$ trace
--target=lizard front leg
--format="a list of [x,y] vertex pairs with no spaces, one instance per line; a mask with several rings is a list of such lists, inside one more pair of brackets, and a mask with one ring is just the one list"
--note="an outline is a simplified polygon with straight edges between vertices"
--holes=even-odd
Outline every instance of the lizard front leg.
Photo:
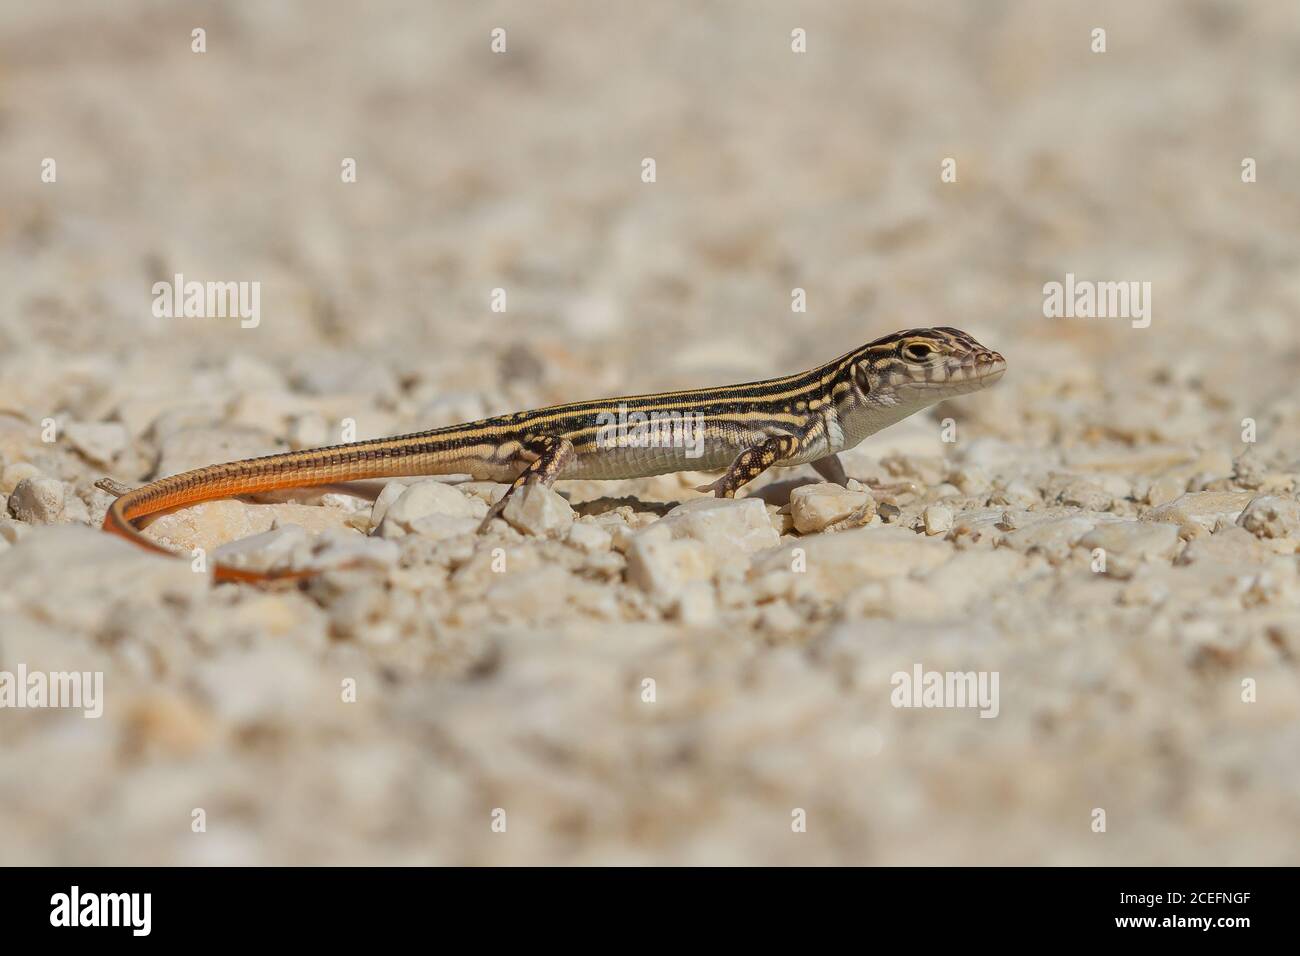
[[523,470],[502,497],[489,510],[479,527],[480,533],[498,516],[503,512],[513,494],[520,488],[529,483],[540,483],[548,487],[553,483],[574,455],[574,446],[567,438],[548,436],[540,436],[524,441],[524,450],[537,455]]
[[710,484],[698,487],[698,491],[712,491],[716,497],[733,498],[736,491],[771,467],[789,460],[798,454],[803,439],[797,435],[782,435],[769,438],[745,450],[736,458],[723,476]]
[[[847,487],[848,477],[837,454],[832,454],[810,463],[820,476],[829,482]],[[914,482],[903,482],[884,484],[872,479],[863,482],[877,495],[893,495],[918,492]]]
[[816,472],[827,481],[842,486],[847,487],[848,478],[842,463],[837,454],[833,453],[825,457],[816,460],[810,463]]

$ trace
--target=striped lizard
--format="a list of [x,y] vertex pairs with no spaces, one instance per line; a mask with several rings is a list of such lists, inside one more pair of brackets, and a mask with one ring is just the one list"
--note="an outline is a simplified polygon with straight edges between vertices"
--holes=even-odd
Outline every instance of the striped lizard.
[[[173,554],[142,535],[134,521],[162,511],[214,499],[291,488],[386,477],[459,474],[511,484],[482,522],[480,532],[503,511],[511,496],[524,484],[576,478],[627,479],[684,471],[726,470],[719,479],[698,489],[728,498],[769,468],[809,464],[828,481],[843,484],[848,480],[837,455],[870,435],[941,400],[985,388],[1000,379],[1006,367],[1003,358],[958,329],[940,328],[902,330],[878,339],[807,372],[750,383],[564,404],[406,435],[217,464],[160,479],[130,491],[108,479],[98,485],[118,496],[106,513],[104,528],[152,550]],[[215,579],[253,581],[293,575],[258,573],[217,565]]]

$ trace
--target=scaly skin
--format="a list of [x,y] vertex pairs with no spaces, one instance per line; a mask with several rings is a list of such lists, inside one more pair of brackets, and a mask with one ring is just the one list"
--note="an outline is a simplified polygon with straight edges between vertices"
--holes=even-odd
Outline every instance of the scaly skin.
[[[209,500],[282,489],[387,477],[459,474],[513,484],[489,513],[484,527],[503,510],[510,496],[525,483],[571,478],[636,478],[687,470],[727,469],[720,479],[701,489],[727,498],[769,468],[811,463],[828,481],[845,481],[837,453],[855,446],[865,437],[945,398],[985,388],[998,380],[1005,370],[1004,358],[955,328],[911,329],[882,337],[817,368],[790,376],[743,384],[556,405],[413,434],[219,464],[164,478],[128,491],[107,480],[100,486],[120,495],[107,512],[103,527],[153,551],[171,554],[142,535],[133,522],[158,512]],[[258,581],[303,575],[251,572],[217,565],[213,571],[217,580]]]

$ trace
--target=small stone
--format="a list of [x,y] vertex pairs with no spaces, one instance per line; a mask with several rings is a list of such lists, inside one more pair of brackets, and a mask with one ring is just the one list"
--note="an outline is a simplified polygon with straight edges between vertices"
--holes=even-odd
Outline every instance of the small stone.
[[1261,495],[1251,500],[1241,514],[1236,523],[1249,532],[1259,538],[1286,538],[1300,536],[1300,507],[1295,500],[1271,495]]
[[863,514],[868,521],[874,512],[874,501],[868,493],[861,491],[853,491],[833,483],[822,483],[797,487],[790,496],[790,512],[795,530],[802,534],[816,532],[856,514]]
[[1074,479],[1066,482],[1056,497],[1060,504],[1089,511],[1098,512],[1106,511],[1112,504],[1114,497],[1095,482],[1084,479]]
[[532,622],[561,616],[570,606],[570,601],[580,585],[562,567],[551,565],[497,576],[486,595],[494,613]]
[[583,551],[590,553],[598,553],[610,550],[612,542],[612,535],[603,528],[596,524],[588,522],[576,522],[570,527],[567,538],[568,542]]
[[329,697],[338,701],[337,683],[326,680],[325,675],[313,666],[311,659],[282,642],[266,642],[232,652],[207,657],[197,662],[192,673],[192,684],[206,705],[206,710],[217,720],[231,728],[263,726],[283,726],[325,709],[324,702]]
[[706,582],[695,582],[685,586],[681,591],[674,609],[674,616],[685,625],[697,627],[710,625],[717,620],[717,602],[714,587]]
[[510,486],[499,482],[472,480],[462,482],[457,485],[457,489],[468,497],[475,498],[481,500],[489,507],[496,504],[504,495]]
[[568,502],[554,490],[539,483],[525,485],[513,494],[501,515],[507,522],[523,533],[541,537],[562,537],[574,523],[574,512]]
[[407,487],[388,508],[384,516],[379,530],[380,536],[387,538],[399,537],[413,530],[414,523],[419,519],[432,515],[481,519],[486,514],[487,508],[481,501],[467,498],[448,484],[432,480],[424,480]]
[[601,525],[608,531],[611,537],[611,548],[621,553],[625,553],[638,532],[628,524],[620,522],[605,522]]
[[[91,523],[91,516],[89,507],[83,499],[74,493],[69,495],[65,493],[65,503],[62,518],[66,521],[72,521],[87,524]],[[99,520],[102,524],[102,512]]]
[[1206,563],[1217,567],[1246,566],[1265,563],[1272,555],[1271,549],[1247,530],[1238,526],[1232,526],[1212,535],[1201,536],[1189,542],[1177,559],[1178,564]]
[[365,498],[349,494],[333,492],[325,492],[320,497],[320,504],[325,507],[340,509],[349,514],[361,513],[370,509],[372,503]]
[[33,531],[32,526],[6,516],[0,518],[0,539],[11,545],[15,544],[22,538]]
[[217,563],[240,569],[261,572],[282,569],[300,569],[310,565],[312,538],[302,526],[285,524],[262,533],[223,544],[214,550],[212,557]]
[[990,490],[991,484],[985,471],[979,467],[967,465],[958,469],[949,475],[949,480],[963,495],[978,496],[986,494]]
[[[343,593],[328,606],[330,632],[337,639],[354,640],[367,645],[378,646],[395,643],[400,639],[402,627],[394,606],[393,592],[374,588],[352,588]],[[397,543],[372,537],[367,540],[398,548]]]
[[251,537],[284,525],[297,525],[314,534],[346,526],[346,515],[338,510],[292,503],[252,504],[235,500],[224,499],[205,502],[153,518],[144,527],[144,534],[168,549],[189,552],[195,548],[202,548],[210,553],[224,544]]
[[1079,540],[1078,545],[1089,550],[1102,549],[1105,555],[1105,572],[1108,577],[1127,580],[1132,577],[1138,564],[1149,562],[1170,562],[1183,546],[1177,528],[1174,524],[1131,521],[1123,521],[1099,525]]
[[39,478],[44,475],[38,467],[26,462],[16,462],[5,467],[0,478],[0,493],[7,494],[12,494],[17,485],[23,480],[29,478]]
[[844,613],[850,619],[873,617],[904,619],[926,618],[942,616],[936,595],[932,589],[918,581],[909,578],[886,580],[869,580],[847,595],[843,602]]
[[175,599],[182,607],[204,601],[210,590],[210,575],[193,571],[191,563],[151,553],[110,534],[78,525],[57,525],[25,535],[20,542],[0,555],[0,619],[6,628],[15,609],[34,615],[54,626],[88,634],[103,628],[113,605],[153,607],[161,600]]
[[37,478],[25,478],[18,482],[9,498],[7,507],[10,514],[17,519],[31,523],[48,524],[56,522],[63,516],[65,507],[65,489],[63,483],[55,479],[39,477]]
[[1119,554],[1130,555],[1143,560],[1170,561],[1183,546],[1174,525],[1161,523],[1142,523],[1135,521],[1121,521],[1101,524],[1079,540],[1079,545],[1087,549],[1102,548],[1109,554]]
[[1206,491],[1185,493],[1170,503],[1151,509],[1141,516],[1141,520],[1172,523],[1192,532],[1212,531],[1221,519],[1232,524],[1255,497],[1254,492],[1238,492]]
[[794,520],[791,514],[779,512],[768,515],[779,536],[784,536],[796,532]]
[[762,629],[778,633],[788,633],[796,631],[806,623],[786,600],[778,600],[763,606],[759,620],[759,625]]
[[1169,597],[1168,579],[1140,575],[1134,577],[1123,589],[1119,596],[1119,603],[1124,606],[1137,607],[1155,607],[1164,603]]
[[852,591],[866,581],[900,577],[933,569],[952,557],[952,548],[941,540],[920,535],[896,525],[882,525],[849,530],[838,534],[811,536],[764,555],[751,571],[751,580],[776,572],[787,587],[805,588],[821,597],[839,598]]
[[1272,494],[1293,493],[1300,487],[1300,482],[1295,475],[1278,472],[1268,472],[1263,476],[1258,490],[1262,493]]
[[944,534],[951,530],[953,526],[953,513],[948,507],[938,504],[926,506],[922,516],[925,534],[930,536]]
[[701,542],[690,538],[673,539],[670,529],[658,524],[635,536],[627,551],[627,570],[629,582],[647,593],[667,599],[674,599],[680,594],[684,586],[693,581],[709,581],[714,573],[714,560],[709,548]]
[[780,537],[770,521],[764,502],[757,498],[735,499],[701,498],[683,504],[673,509],[655,524],[667,531],[674,539],[687,538],[705,543],[720,565],[734,560],[737,554],[748,555],[779,545]]
[[71,445],[91,462],[107,466],[111,464],[125,448],[128,442],[128,434],[125,426],[121,422],[89,423],[72,422],[65,427],[64,434]]
[[994,490],[989,499],[990,505],[1005,506],[1020,509],[1032,509],[1042,504],[1042,498],[1038,491],[1027,482],[1019,479],[1015,479],[1003,486]]
[[429,514],[416,519],[410,523],[409,530],[414,534],[437,541],[464,535],[474,535],[477,531],[482,519],[442,514]]
[[1003,540],[1006,545],[1017,551],[1043,554],[1051,564],[1059,564],[1068,559],[1071,550],[1081,538],[1097,526],[1101,517],[1078,514],[1059,517],[1052,517],[1025,524],[1016,530],[1008,533]]
[[332,568],[358,566],[385,567],[395,565],[401,556],[397,543],[379,538],[370,537],[341,529],[329,529],[321,534],[314,543],[311,564],[315,568]]
[[1112,508],[1117,501],[1126,501],[1134,496],[1134,486],[1132,482],[1120,475],[1108,474],[1095,475],[1095,484],[1112,499]]
[[[1029,564],[1029,559],[1006,548],[981,553],[971,552],[960,553],[922,577],[921,582],[929,592],[927,601],[910,600],[903,606],[894,607],[892,616],[902,619],[944,618],[956,616],[968,607],[984,605],[995,596],[1014,588],[1017,578]],[[910,580],[901,579],[889,583],[897,585]]]

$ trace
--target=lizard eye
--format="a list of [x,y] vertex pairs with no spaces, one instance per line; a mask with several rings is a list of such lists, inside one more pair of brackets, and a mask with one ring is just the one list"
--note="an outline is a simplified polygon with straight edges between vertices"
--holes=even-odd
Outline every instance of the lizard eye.
[[929,357],[933,350],[930,346],[922,343],[915,343],[907,346],[903,350],[905,357],[918,361],[923,361]]

